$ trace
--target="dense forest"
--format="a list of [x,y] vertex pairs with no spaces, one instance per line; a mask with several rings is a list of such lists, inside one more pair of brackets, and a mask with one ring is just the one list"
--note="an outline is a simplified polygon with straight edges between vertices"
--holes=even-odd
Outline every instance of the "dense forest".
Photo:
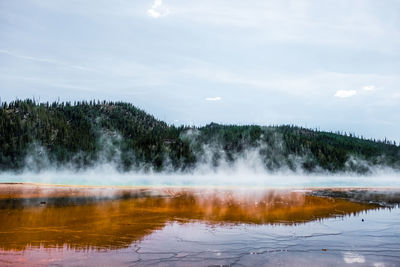
[[212,124],[201,127],[169,125],[157,119],[129,103],[98,101],[38,103],[32,100],[18,100],[10,103],[2,103],[0,109],[0,171],[11,171],[20,172],[25,170],[40,171],[49,168],[83,170],[99,164],[112,164],[118,171],[193,172],[200,166],[206,166],[211,170],[217,170],[221,166],[233,166],[240,161],[260,166],[267,172],[286,170],[310,172],[345,172],[369,173],[376,167],[386,167],[400,170],[400,149],[395,142],[384,140],[367,140],[350,134],[325,132],[287,125],[279,126],[263,126],[249,125],[245,126]]

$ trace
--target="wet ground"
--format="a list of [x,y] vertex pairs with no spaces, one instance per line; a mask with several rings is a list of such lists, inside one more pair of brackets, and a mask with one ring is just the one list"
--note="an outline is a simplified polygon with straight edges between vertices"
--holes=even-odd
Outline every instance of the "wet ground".
[[0,266],[205,266],[345,266],[400,266],[400,191],[396,189],[283,189],[203,188],[77,187],[28,184],[0,184]]

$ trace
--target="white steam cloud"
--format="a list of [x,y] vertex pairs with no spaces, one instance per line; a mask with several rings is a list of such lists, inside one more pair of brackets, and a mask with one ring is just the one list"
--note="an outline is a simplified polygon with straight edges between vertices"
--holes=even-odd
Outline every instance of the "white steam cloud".
[[19,174],[13,173],[4,173],[0,174],[0,182],[5,183],[14,182],[74,185],[111,186],[213,186],[279,188],[310,188],[314,187],[321,188],[371,188],[388,187],[395,188],[400,187],[400,174],[387,170],[376,171],[374,175],[364,176],[360,176],[349,174],[340,175],[324,174],[312,175],[283,171],[272,174],[263,172],[258,172],[247,167],[239,166],[229,169],[220,169],[216,172],[187,174],[179,173],[178,174],[133,172],[121,173],[117,171],[112,164],[103,164],[91,169],[79,172],[68,170],[47,170],[39,173],[31,172],[24,172]]
[[[89,168],[77,169],[74,164],[58,166],[53,165],[48,158],[46,149],[37,144],[32,145],[30,152],[25,161],[25,169],[21,172],[6,172],[0,173],[0,182],[21,182],[55,184],[106,186],[225,186],[248,187],[279,187],[290,188],[331,187],[400,187],[400,174],[394,170],[383,166],[372,166],[367,162],[353,157],[348,160],[346,167],[349,171],[338,174],[333,174],[321,169],[311,174],[302,169],[302,164],[310,158],[305,150],[304,156],[293,156],[286,160],[287,164],[275,165],[284,160],[281,148],[282,144],[278,136],[273,145],[261,144],[247,149],[241,153],[229,155],[217,144],[210,143],[202,147],[202,152],[197,164],[190,173],[174,170],[170,163],[166,159],[164,171],[160,173],[145,165],[138,165],[126,171],[121,172],[121,153],[118,144],[122,137],[114,132],[102,135],[102,150],[95,164]],[[349,170],[356,168],[370,169],[367,175],[360,176]],[[188,132],[183,138],[190,140],[195,140],[197,132],[193,130]],[[77,154],[72,162],[85,161],[85,155]],[[268,171],[266,167],[270,166],[272,170]],[[233,161],[227,159],[234,156]],[[263,155],[269,155],[266,159]]]

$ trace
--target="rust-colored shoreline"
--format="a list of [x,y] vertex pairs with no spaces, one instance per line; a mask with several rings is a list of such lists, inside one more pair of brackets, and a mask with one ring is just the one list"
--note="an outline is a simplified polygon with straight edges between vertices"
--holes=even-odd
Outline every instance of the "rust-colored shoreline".
[[[147,197],[174,197],[178,194],[186,193],[195,194],[217,194],[221,195],[231,194],[240,196],[245,194],[250,195],[259,195],[268,192],[274,192],[274,194],[286,194],[290,193],[307,194],[322,197],[340,197],[336,192],[351,193],[357,192],[363,194],[366,192],[372,192],[375,194],[396,194],[398,199],[400,199],[400,188],[390,187],[339,187],[335,188],[327,187],[250,187],[228,186],[125,186],[81,185],[51,184],[37,183],[0,183],[0,200],[3,202],[9,200],[22,200],[24,199],[32,201],[49,198],[57,199],[58,198],[84,198],[89,201],[112,199]],[[346,199],[352,199],[348,195]]]
[[267,191],[282,192],[295,192],[305,194],[320,191],[373,191],[378,193],[383,192],[400,192],[400,188],[390,187],[267,187],[219,186],[119,186],[89,185],[46,184],[44,183],[0,183],[0,199],[24,199],[64,197],[113,197],[111,198],[136,195],[136,197],[141,196],[148,196],[152,195],[163,196],[172,196],[179,192],[199,192],[203,193],[207,191],[241,193],[250,192],[259,193]]

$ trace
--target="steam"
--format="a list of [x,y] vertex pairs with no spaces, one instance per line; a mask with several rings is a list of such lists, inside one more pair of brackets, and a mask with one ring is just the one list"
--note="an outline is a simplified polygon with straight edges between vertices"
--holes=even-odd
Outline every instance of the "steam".
[[[312,174],[304,170],[303,164],[313,160],[310,151],[302,151],[301,156],[286,154],[281,136],[276,133],[272,142],[267,143],[259,141],[237,153],[228,153],[217,140],[210,140],[205,143],[198,142],[199,131],[195,129],[187,130],[180,138],[189,142],[194,147],[201,145],[197,151],[197,164],[189,170],[176,169],[168,157],[164,157],[162,172],[158,171],[149,163],[143,163],[136,159],[134,151],[121,151],[122,137],[116,132],[103,132],[100,139],[101,148],[95,159],[91,159],[84,153],[77,153],[67,164],[57,165],[49,158],[46,148],[37,143],[32,144],[26,157],[23,170],[18,172],[0,172],[0,182],[20,182],[79,185],[126,186],[227,186],[250,187],[294,187],[298,188],[319,187],[400,187],[400,173],[382,164],[378,165],[372,165],[367,161],[351,156],[344,166],[347,171],[337,174],[333,174],[317,167]],[[122,162],[123,152],[125,158],[135,163],[127,169]],[[359,176],[354,170],[367,174]],[[383,157],[376,162],[386,162]]]
[[5,183],[12,182],[16,183],[20,182],[31,183],[58,184],[79,185],[116,186],[195,186],[252,187],[291,188],[330,187],[328,188],[357,187],[361,188],[368,187],[400,187],[400,175],[396,172],[386,169],[376,170],[373,175],[361,176],[349,173],[332,175],[327,173],[323,174],[307,174],[298,172],[284,171],[269,173],[252,168],[241,162],[232,167],[219,168],[207,173],[204,169],[200,169],[201,171],[188,174],[184,173],[160,173],[140,171],[119,172],[113,164],[102,164],[83,171],[76,171],[69,169],[49,169],[40,172],[26,171],[21,173],[7,172],[0,174],[0,182]]

